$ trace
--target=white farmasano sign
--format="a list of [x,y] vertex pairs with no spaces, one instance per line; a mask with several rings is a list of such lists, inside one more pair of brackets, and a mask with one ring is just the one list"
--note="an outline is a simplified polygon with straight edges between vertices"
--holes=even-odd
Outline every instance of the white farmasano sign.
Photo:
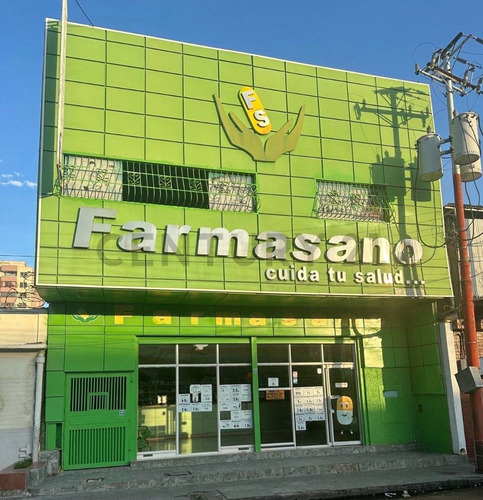
[[[118,237],[117,244],[120,249],[127,252],[155,252],[160,251],[165,254],[177,254],[180,237],[197,234],[196,255],[209,256],[213,240],[215,240],[214,257],[229,257],[231,240],[235,241],[233,257],[244,258],[249,257],[249,233],[243,229],[234,229],[202,227],[194,229],[189,225],[166,224],[164,240],[157,249],[157,229],[155,224],[145,221],[128,221],[121,226],[121,230],[126,232]],[[287,237],[284,233],[276,231],[262,231],[254,238],[259,242],[251,250],[251,254],[258,259],[286,260],[290,258],[303,263],[312,263],[323,257],[319,245],[323,242],[318,235],[307,233],[299,234],[293,238],[293,249],[287,252]],[[327,240],[328,248],[324,255],[326,262],[337,263],[355,263],[383,265],[391,264],[391,246],[388,240],[382,237],[374,238],[366,237],[361,239],[360,246],[355,238],[345,235],[334,235]],[[101,208],[81,207],[79,211],[73,247],[89,249],[92,233],[111,234],[111,224],[96,222],[96,219],[116,219],[117,210]],[[266,269],[264,275],[267,280],[296,281],[319,282],[319,271],[309,270],[304,266],[297,269],[291,264],[288,269]],[[396,263],[411,266],[420,261],[423,255],[422,246],[417,240],[406,238],[397,242],[392,249],[392,253]],[[355,272],[353,278],[355,283],[391,284],[403,284],[402,271],[394,273],[386,273],[378,269],[369,273]],[[344,282],[348,278],[344,273],[331,268],[327,271],[329,282]]]

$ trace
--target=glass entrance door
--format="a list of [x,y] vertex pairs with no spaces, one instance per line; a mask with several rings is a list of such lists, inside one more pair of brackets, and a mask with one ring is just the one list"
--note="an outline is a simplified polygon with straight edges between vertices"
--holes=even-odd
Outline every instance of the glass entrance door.
[[361,443],[358,394],[355,370],[355,353],[353,344],[304,344],[258,344],[258,355],[261,446],[267,448],[296,446],[300,447],[332,445],[350,443]]
[[358,394],[356,383],[355,370],[353,366],[335,365],[327,368],[327,373],[330,390],[330,423],[332,440],[333,444],[361,442],[360,430],[359,407],[357,394]]

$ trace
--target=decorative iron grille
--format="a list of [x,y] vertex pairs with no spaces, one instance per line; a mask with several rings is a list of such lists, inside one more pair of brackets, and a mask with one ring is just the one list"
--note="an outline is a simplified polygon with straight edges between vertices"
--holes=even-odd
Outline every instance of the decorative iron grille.
[[388,222],[390,219],[390,211],[385,186],[375,185],[354,184],[337,182],[323,181],[318,181],[316,198],[314,211],[317,218],[377,222]]
[[217,172],[204,169],[180,166],[93,158],[65,154],[65,160],[60,181],[62,195],[88,198],[105,199],[198,208],[245,212],[255,212],[258,207],[258,197],[253,175],[230,172]]
[[77,156],[73,155],[65,155],[61,181],[63,196],[69,196],[87,198],[102,199],[122,201],[122,161]]
[[255,211],[256,192],[256,188],[251,175],[246,175],[230,173],[209,172],[208,188],[209,200],[209,208],[213,209],[246,212],[251,212]]

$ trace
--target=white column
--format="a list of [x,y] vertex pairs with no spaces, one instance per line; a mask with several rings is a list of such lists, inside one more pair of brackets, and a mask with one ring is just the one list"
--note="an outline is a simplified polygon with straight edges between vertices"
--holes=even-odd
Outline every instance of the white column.
[[39,444],[41,420],[41,413],[43,389],[43,377],[45,358],[44,352],[39,352],[36,358],[36,374],[35,393],[33,436],[32,451],[32,462],[37,463],[39,459]]
[[452,444],[453,451],[455,454],[466,453],[466,446],[463,422],[461,399],[460,398],[460,391],[454,375],[457,371],[457,366],[454,345],[454,334],[450,323],[440,323],[439,327],[441,351],[443,374],[445,383],[448,406]]

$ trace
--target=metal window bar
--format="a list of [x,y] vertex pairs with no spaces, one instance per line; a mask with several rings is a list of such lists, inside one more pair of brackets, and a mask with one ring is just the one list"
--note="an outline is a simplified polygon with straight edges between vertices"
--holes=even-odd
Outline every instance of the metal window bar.
[[346,220],[376,222],[389,222],[390,218],[390,209],[387,197],[385,186],[356,184],[322,181],[318,181],[314,211],[317,218],[328,219]]
[[86,198],[122,201],[122,162],[115,160],[95,158],[71,155],[65,155],[60,182],[62,195]]
[[105,376],[85,377],[81,376],[71,378],[71,393],[70,412],[85,412],[93,410],[122,410],[126,408],[126,391],[127,389],[125,376]]
[[213,209],[234,211],[241,212],[255,212],[256,189],[251,176],[240,174],[209,172],[209,208]]
[[123,165],[123,200],[129,201],[176,206],[199,208],[209,208],[208,197],[208,171],[199,169],[169,165],[144,163],[125,161]]
[[170,165],[103,159],[64,154],[64,163],[59,184],[62,195],[89,198],[104,199],[176,206],[246,212],[255,212],[258,207],[258,197],[255,183],[252,175],[229,172],[215,172],[204,169]]

